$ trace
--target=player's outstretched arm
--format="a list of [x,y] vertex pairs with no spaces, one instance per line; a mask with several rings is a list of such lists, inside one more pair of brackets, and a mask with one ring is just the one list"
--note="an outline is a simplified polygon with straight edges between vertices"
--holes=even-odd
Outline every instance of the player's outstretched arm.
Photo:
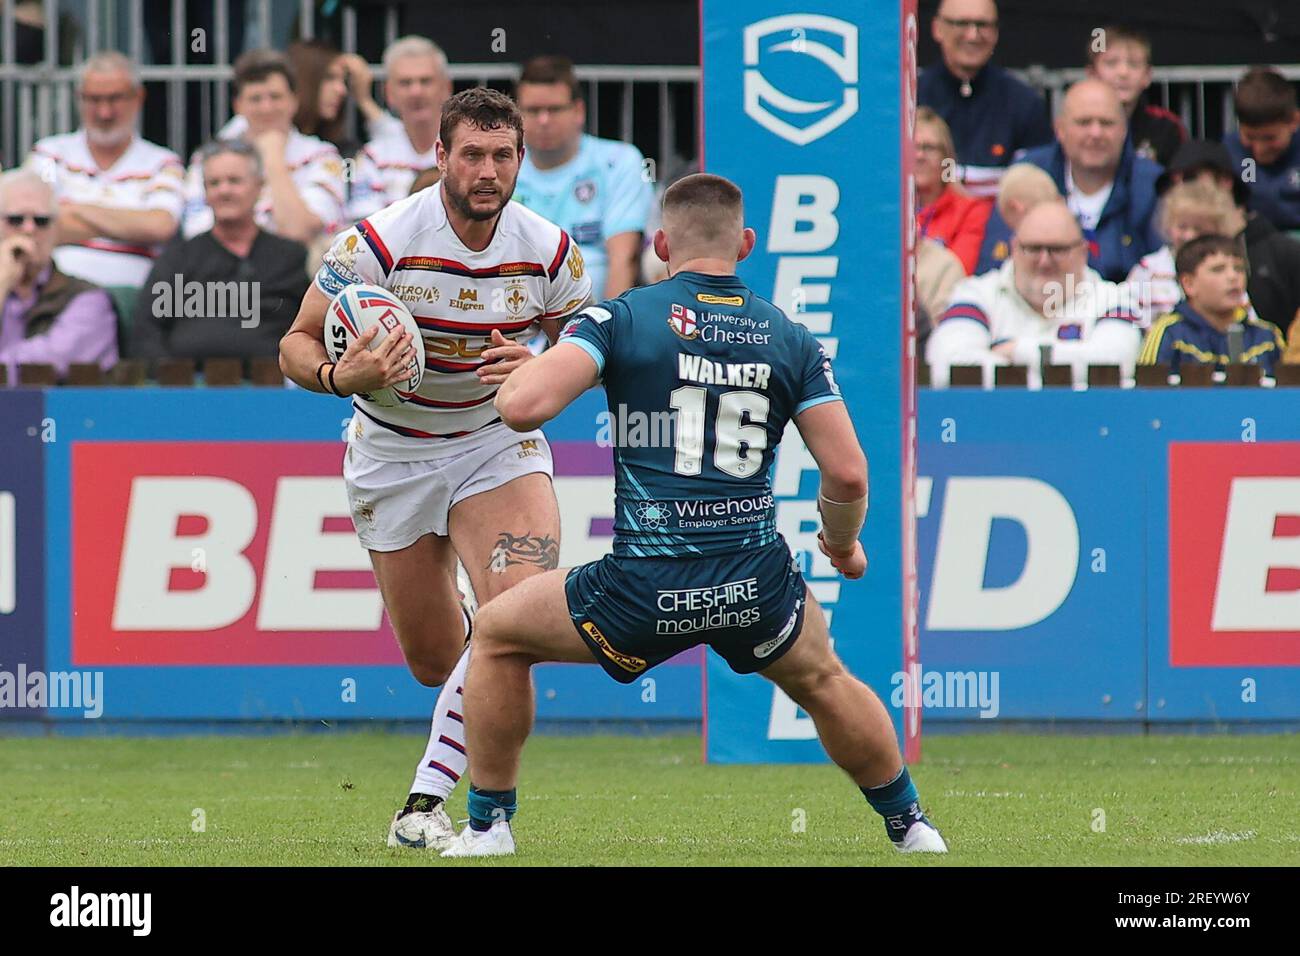
[[526,362],[513,370],[496,395],[495,405],[503,421],[513,430],[526,431],[537,428],[553,418],[585,391],[599,383],[599,374],[595,361],[581,347],[562,341],[541,355]]
[[858,441],[845,404],[840,401],[829,401],[811,407],[795,416],[795,423],[809,451],[818,465],[821,480],[818,501],[823,524],[819,537],[820,546],[835,568],[851,580],[861,577],[866,567],[866,558],[858,538],[866,517],[868,489],[868,471],[866,458]]

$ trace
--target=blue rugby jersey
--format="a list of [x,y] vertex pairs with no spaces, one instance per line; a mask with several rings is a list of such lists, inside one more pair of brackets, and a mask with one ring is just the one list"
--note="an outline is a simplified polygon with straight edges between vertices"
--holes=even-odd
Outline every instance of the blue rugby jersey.
[[593,296],[604,298],[608,259],[604,241],[615,235],[625,232],[644,232],[653,200],[653,193],[641,153],[634,145],[584,134],[578,152],[573,159],[556,168],[541,171],[533,164],[531,152],[525,151],[513,197],[518,202],[562,227],[580,247],[592,284]]
[[[1172,312],[1157,319],[1149,330],[1138,360],[1143,365],[1166,364],[1176,369],[1182,364],[1211,364],[1220,369],[1229,363],[1227,333],[1218,330],[1185,300],[1176,305]],[[1265,374],[1270,375],[1283,354],[1285,346],[1281,331],[1271,323],[1248,316],[1243,309],[1238,324],[1242,333],[1242,352],[1238,362],[1263,366]]]
[[828,358],[813,335],[735,277],[686,272],[652,286],[638,288],[582,311],[563,329],[560,339],[585,350],[599,367],[609,407],[608,440],[614,448],[616,499],[614,555],[656,557],[723,554],[764,546],[778,539],[769,470],[788,420],[805,409],[824,402],[841,400]]

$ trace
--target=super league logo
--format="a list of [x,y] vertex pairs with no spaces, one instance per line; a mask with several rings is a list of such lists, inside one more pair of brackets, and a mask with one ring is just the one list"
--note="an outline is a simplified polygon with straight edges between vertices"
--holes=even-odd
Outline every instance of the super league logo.
[[[858,28],[852,24],[829,16],[801,13],[776,16],[746,26],[743,37],[744,89],[744,109],[748,115],[767,130],[799,146],[807,145],[836,129],[858,111]],[[788,69],[788,61],[775,62],[782,53],[811,57],[830,69],[840,82],[827,85],[829,98],[814,100],[801,99],[777,89],[763,74],[764,67]],[[843,51],[839,53],[820,39],[826,35],[841,42]],[[804,123],[793,122],[774,113],[773,108],[784,114],[805,119]],[[777,37],[781,42],[763,44]],[[800,74],[813,75],[801,67]]]

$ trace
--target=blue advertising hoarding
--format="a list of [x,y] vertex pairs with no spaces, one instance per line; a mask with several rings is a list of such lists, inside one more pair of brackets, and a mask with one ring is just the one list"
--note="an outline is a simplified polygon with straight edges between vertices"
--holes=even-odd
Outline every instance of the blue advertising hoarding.
[[[815,547],[817,471],[794,429],[788,430],[773,472],[780,530],[803,561],[810,588],[827,610],[836,649],[852,672],[873,684],[885,684],[902,667],[911,545],[910,503],[911,435],[906,425],[911,398],[904,293],[911,293],[904,246],[911,218],[899,169],[907,169],[904,104],[910,102],[915,5],[889,0],[797,3],[781,0],[703,0],[703,169],[735,180],[746,196],[746,223],[757,232],[758,246],[738,271],[747,284],[815,332],[832,361],[871,467],[871,514],[862,538],[872,566],[862,582],[843,583]],[[709,655],[706,678],[706,755],[714,762],[825,761],[808,717],[763,679],[736,676],[717,656]]]

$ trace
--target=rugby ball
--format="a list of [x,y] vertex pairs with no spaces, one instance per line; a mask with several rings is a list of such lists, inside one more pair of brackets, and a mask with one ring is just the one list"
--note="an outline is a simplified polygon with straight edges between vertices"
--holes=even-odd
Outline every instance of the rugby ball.
[[425,357],[424,344],[420,329],[406,306],[387,289],[372,284],[352,284],[343,289],[330,303],[326,311],[323,334],[325,347],[331,361],[338,362],[352,341],[364,334],[372,326],[378,326],[380,330],[369,345],[371,352],[379,349],[390,334],[400,335],[404,330],[412,335],[412,358],[407,377],[396,385],[357,395],[361,399],[381,407],[396,407],[409,400],[417,390],[423,378]]

